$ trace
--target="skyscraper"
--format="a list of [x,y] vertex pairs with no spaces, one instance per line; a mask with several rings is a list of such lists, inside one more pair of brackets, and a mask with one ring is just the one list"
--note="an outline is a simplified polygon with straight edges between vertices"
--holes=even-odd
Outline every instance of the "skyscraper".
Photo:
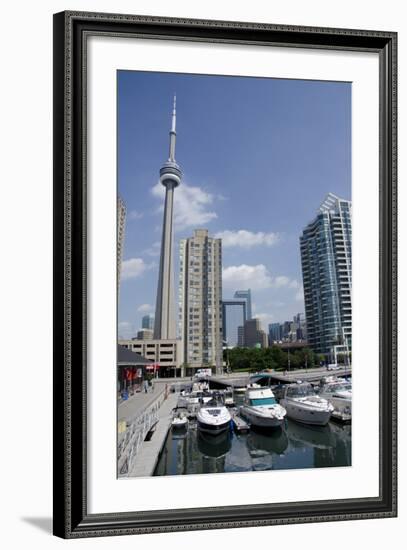
[[333,358],[339,353],[348,353],[351,349],[351,328],[352,308],[351,301],[352,279],[352,252],[351,245],[352,239],[351,202],[340,198],[330,192],[320,207],[315,219],[305,227],[300,238],[301,257],[304,291],[307,337],[309,344],[316,352],[328,354]]
[[252,290],[249,289],[245,290],[237,290],[234,295],[234,299],[243,300],[243,298],[246,302],[246,319],[252,319],[252,314],[251,295],[251,291]]
[[175,160],[176,130],[176,98],[174,97],[170,135],[169,157],[160,170],[160,180],[165,189],[165,198],[160,260],[156,304],[154,332],[154,338],[165,340],[176,338],[176,329],[174,303],[173,260],[173,207],[174,191],[176,187],[180,185],[182,176],[181,170]]
[[119,291],[120,285],[120,281],[122,262],[124,245],[125,231],[126,208],[123,200],[118,196],[117,203],[117,286]]
[[252,319],[245,321],[243,328],[244,336],[244,347],[260,347],[264,348],[268,347],[268,338],[266,333],[262,330],[261,325],[260,319],[256,318]]
[[218,373],[222,371],[222,260],[221,239],[209,238],[207,229],[196,229],[193,237],[180,240],[179,315],[179,323],[184,351],[184,362],[194,369],[207,365],[215,367]]
[[278,342],[282,340],[282,325],[279,323],[272,323],[268,325],[269,333],[269,342],[271,346],[274,342]]
[[154,328],[154,316],[147,314],[142,317],[142,328],[144,329],[153,330]]
[[239,341],[238,336],[238,330],[239,326],[243,326],[247,318],[246,311],[247,304],[246,300],[223,300],[222,305],[223,336],[223,338],[229,348],[237,346]]

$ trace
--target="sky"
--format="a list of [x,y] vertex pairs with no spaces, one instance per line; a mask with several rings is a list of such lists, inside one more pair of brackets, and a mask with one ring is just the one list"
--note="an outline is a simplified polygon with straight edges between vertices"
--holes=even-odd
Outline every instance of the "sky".
[[169,135],[173,95],[177,95],[177,130],[176,159],[183,172],[182,184],[175,190],[174,210],[175,238],[175,288],[178,280],[178,244],[180,239],[191,236],[195,228],[208,228],[210,236],[222,238],[223,260],[223,298],[232,298],[235,290],[252,288],[253,316],[259,317],[266,331],[268,323],[290,321],[297,312],[304,313],[299,240],[303,228],[310,222],[328,191],[351,200],[351,83],[128,71],[118,71],[118,193],[125,202],[127,213],[119,305],[119,337],[132,338],[141,326],[141,317],[147,313],[154,314],[157,284],[164,195],[164,188],[159,182],[159,169],[168,156]]

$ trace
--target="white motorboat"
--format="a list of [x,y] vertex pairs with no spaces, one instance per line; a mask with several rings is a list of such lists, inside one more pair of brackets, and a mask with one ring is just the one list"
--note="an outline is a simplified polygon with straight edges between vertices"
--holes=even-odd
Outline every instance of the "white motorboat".
[[187,417],[185,413],[181,413],[174,416],[171,423],[172,427],[176,429],[185,428],[187,427],[189,422]]
[[231,389],[226,389],[223,394],[224,396],[224,402],[225,406],[230,407],[234,406],[234,401],[233,390]]
[[286,415],[286,411],[282,406],[278,404],[273,393],[270,388],[264,387],[247,387],[243,405],[240,408],[240,414],[249,421],[252,426],[263,428],[279,428],[283,423]]
[[199,404],[206,403],[212,399],[212,395],[209,391],[205,390],[206,391],[200,390],[194,390],[190,392],[181,392],[178,402],[178,406],[188,408],[199,405]]
[[229,429],[231,421],[231,415],[230,413],[219,396],[214,396],[212,400],[201,405],[197,415],[197,424],[200,431],[210,434],[218,434]]
[[286,410],[288,417],[298,422],[307,424],[324,426],[329,422],[334,408],[327,400],[317,395],[311,384],[307,383],[298,383],[288,385],[285,389],[280,403]]
[[351,382],[332,376],[333,377],[326,377],[321,380],[320,389],[318,395],[327,400],[333,405],[335,412],[351,417],[352,409],[352,386]]
[[248,388],[261,388],[262,386],[256,383],[251,383],[245,386],[236,387],[234,388],[234,392],[240,394],[245,394]]

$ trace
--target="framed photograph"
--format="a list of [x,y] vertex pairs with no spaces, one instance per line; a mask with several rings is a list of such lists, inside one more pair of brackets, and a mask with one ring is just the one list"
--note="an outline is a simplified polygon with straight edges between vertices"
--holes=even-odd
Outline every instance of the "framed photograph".
[[396,381],[396,33],[356,30],[77,12],[65,12],[54,15],[54,535],[66,538],[392,517],[397,514]]

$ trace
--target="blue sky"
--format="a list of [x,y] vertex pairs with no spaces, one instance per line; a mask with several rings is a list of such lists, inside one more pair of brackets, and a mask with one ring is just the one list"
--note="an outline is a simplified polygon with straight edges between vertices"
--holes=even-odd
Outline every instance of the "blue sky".
[[119,308],[119,336],[130,337],[140,328],[142,315],[154,312],[158,270],[164,189],[158,182],[159,168],[167,158],[173,93],[177,93],[177,137],[176,158],[183,171],[183,181],[175,193],[175,244],[178,257],[178,239],[190,236],[195,228],[207,228],[212,236],[223,238],[223,296],[228,299],[238,289],[251,288],[255,316],[259,316],[265,330],[268,323],[289,320],[295,313],[304,311],[299,244],[299,235],[329,191],[351,200],[351,83],[118,71],[118,191],[127,206],[126,234]]

